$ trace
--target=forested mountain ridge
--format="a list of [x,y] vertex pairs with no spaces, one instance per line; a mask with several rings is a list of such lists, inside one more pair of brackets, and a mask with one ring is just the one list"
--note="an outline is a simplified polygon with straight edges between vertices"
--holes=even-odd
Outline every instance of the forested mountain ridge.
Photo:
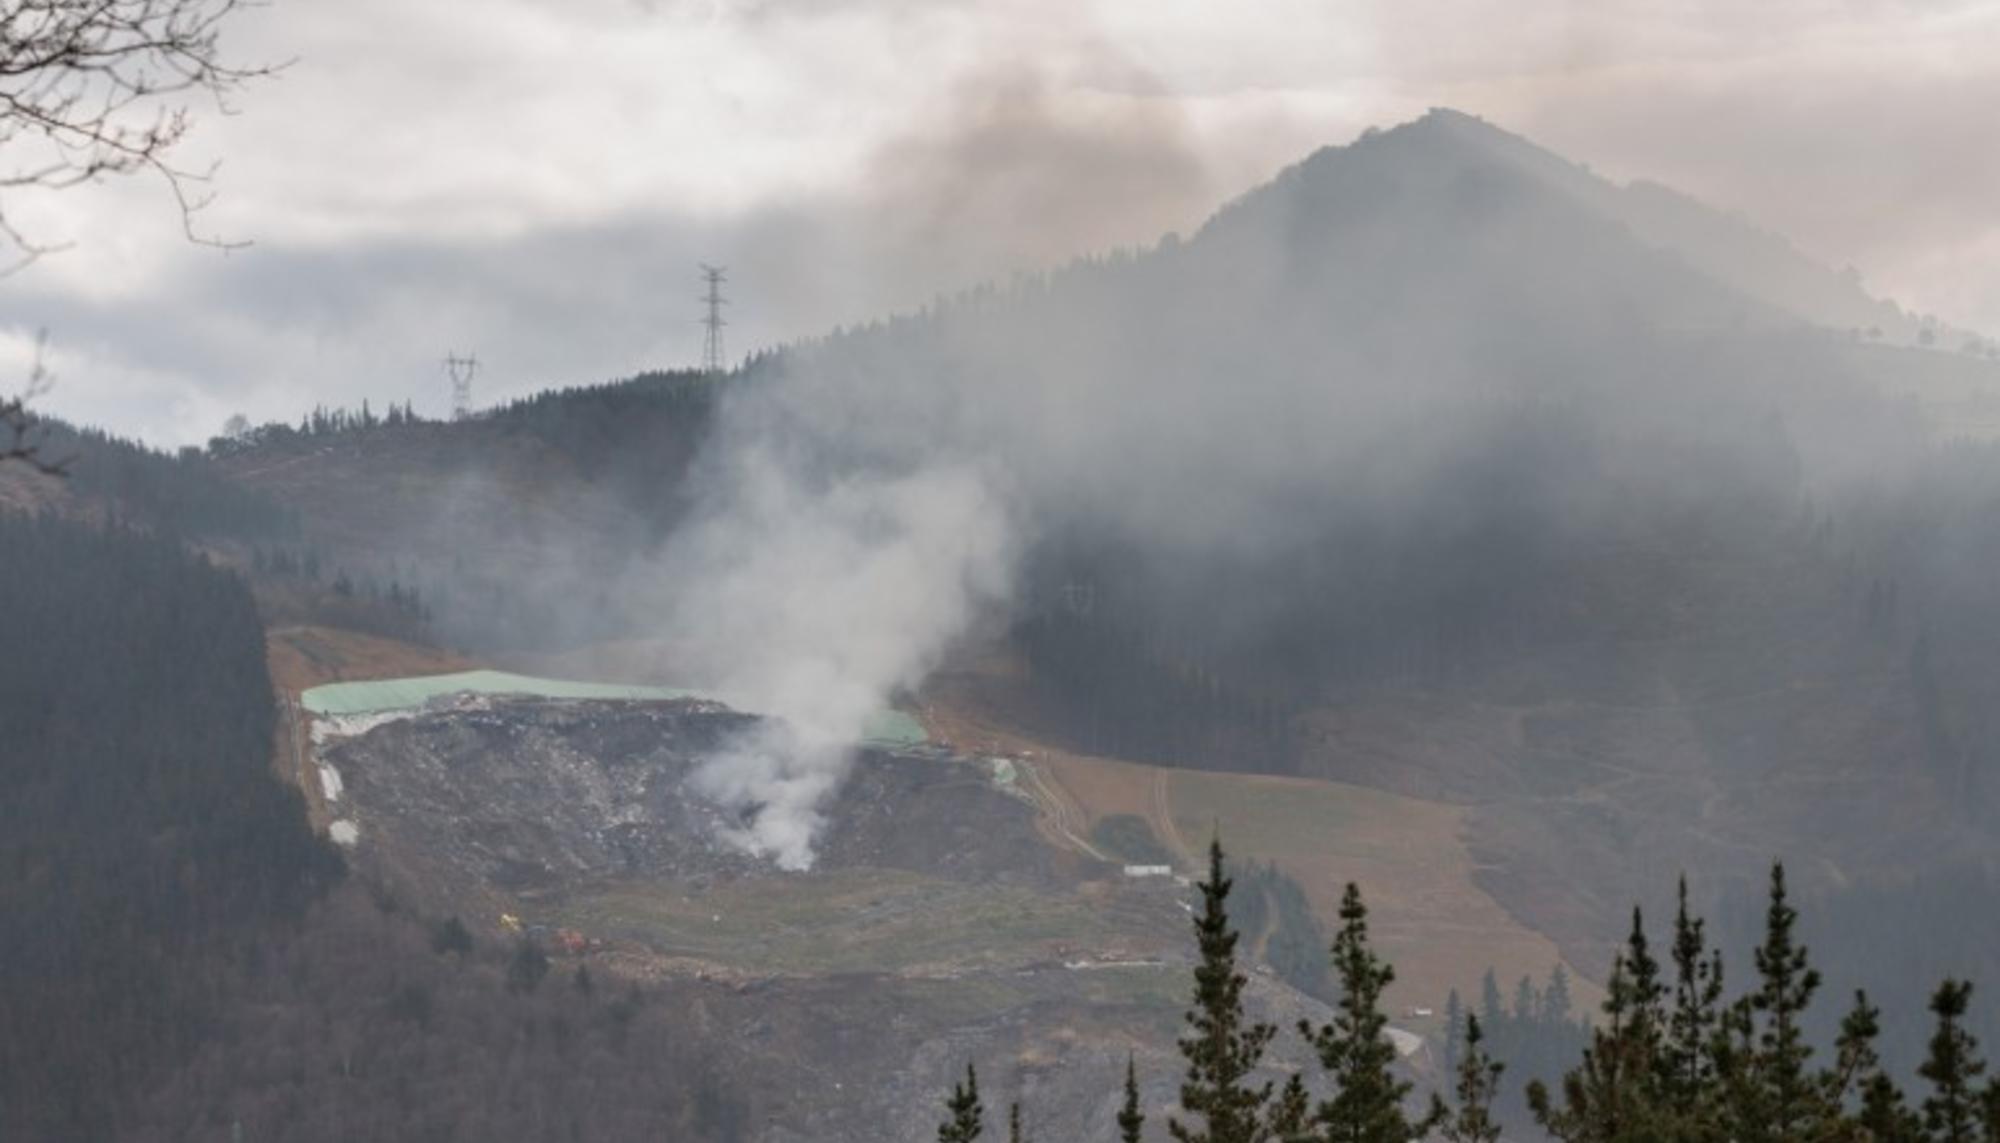
[[211,444],[212,464],[235,483],[284,504],[307,522],[300,542],[318,552],[328,577],[335,567],[384,585],[394,581],[418,591],[433,619],[430,634],[462,646],[523,649],[602,639],[626,627],[625,618],[606,606],[615,578],[635,552],[651,549],[685,513],[684,476],[710,421],[715,384],[694,373],[654,373],[614,383],[551,390],[459,422],[377,420],[324,413],[300,426],[266,425],[241,438]]
[[1878,310],[1854,284],[1677,198],[1608,184],[1468,117],[1441,114],[1319,153],[1223,209],[1201,230],[790,347],[746,376],[584,391],[461,424],[350,432],[253,448],[223,461],[236,477],[291,506],[334,547],[417,564],[445,628],[517,650],[649,634],[655,561],[670,553],[719,408],[786,385],[804,396],[762,428],[783,442],[809,421],[844,444],[833,471],[917,472],[943,456],[1007,471],[1028,529],[1015,592],[992,628],[1021,670],[981,684],[1017,725],[1075,750],[1152,762],[1338,779],[1466,805],[1487,889],[1583,964],[1604,964],[1615,917],[1679,866],[1723,887],[1774,851],[1793,857],[1805,893],[1992,858],[1988,716],[2000,694],[2000,606],[1986,578],[2000,458],[1899,394],[1902,377],[1948,357],[1955,384],[1982,393],[1994,370],[1970,355],[1855,345],[1855,326]]
[[41,462],[59,471],[49,475],[18,464],[0,467],[0,508],[23,510],[51,509],[73,516],[113,520],[186,538],[226,542],[284,542],[298,538],[298,516],[253,489],[230,479],[201,449],[187,448],[173,454],[99,430],[74,426],[57,418],[37,418],[30,439]]
[[1886,338],[1901,344],[1915,344],[1926,324],[1891,301],[1869,295],[1852,269],[1836,270],[1817,262],[1780,235],[1741,215],[1723,213],[1661,183],[1640,178],[1620,185],[1483,120],[1447,109],[1435,109],[1422,121],[1427,127],[1503,162],[1630,228],[1643,241],[1685,261],[1703,274],[1805,321],[1844,332],[1858,332],[1868,340]]

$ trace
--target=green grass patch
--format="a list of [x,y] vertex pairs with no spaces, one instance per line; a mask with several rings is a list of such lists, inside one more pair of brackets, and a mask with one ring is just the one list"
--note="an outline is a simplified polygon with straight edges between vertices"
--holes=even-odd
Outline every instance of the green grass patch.
[[1010,886],[953,882],[895,870],[861,869],[751,880],[694,892],[678,886],[639,883],[611,885],[558,906],[555,920],[587,932],[636,940],[663,954],[694,957],[757,971],[812,973],[902,971],[923,966],[988,967],[1025,964],[1057,958],[1062,950],[1112,944],[1134,924],[1154,920],[1130,906],[1105,908],[1072,896]]

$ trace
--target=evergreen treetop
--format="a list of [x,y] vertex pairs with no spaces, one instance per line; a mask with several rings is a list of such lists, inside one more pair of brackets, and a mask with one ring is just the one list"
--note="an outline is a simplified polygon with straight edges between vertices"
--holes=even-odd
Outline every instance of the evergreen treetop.
[[1236,959],[1237,934],[1230,923],[1226,904],[1232,883],[1224,874],[1223,852],[1218,839],[1211,841],[1208,879],[1199,884],[1204,904],[1194,923],[1200,960],[1196,968],[1193,1007],[1185,1016],[1189,1029],[1178,1044],[1187,1065],[1179,1103],[1192,1119],[1169,1118],[1169,1132],[1178,1143],[1267,1143],[1273,1136],[1263,1114],[1273,1092],[1270,1082],[1258,1083],[1253,1079],[1276,1029],[1272,1025],[1249,1021],[1241,1000],[1247,979],[1238,969]]
[[1329,1143],[1406,1143],[1424,1136],[1444,1118],[1443,1104],[1434,1097],[1426,1114],[1412,1121],[1402,1106],[1412,1084],[1397,1078],[1392,1070],[1398,1055],[1386,1032],[1387,1019],[1381,1008],[1382,993],[1394,978],[1393,968],[1374,954],[1368,940],[1367,912],[1357,884],[1347,884],[1340,912],[1341,928],[1332,945],[1333,964],[1340,991],[1333,1021],[1316,1029],[1302,1023],[1301,1030],[1311,1042],[1335,1089],[1332,1098],[1319,1103],[1313,1116],[1321,1138]]
[[975,1067],[968,1062],[964,1083],[956,1083],[946,1105],[947,1119],[937,1130],[938,1143],[971,1143],[983,1133],[983,1108],[979,1096]]
[[1978,1054],[1977,1042],[1963,1026],[1972,988],[1971,983],[1948,979],[1941,983],[1929,1005],[1938,1022],[1929,1046],[1929,1055],[1918,1072],[1932,1086],[1932,1094],[1922,1105],[1923,1125],[1933,1143],[1972,1143],[1981,1138],[1982,1098],[1975,1086],[1987,1067]]
[[1140,1100],[1134,1058],[1128,1053],[1128,1065],[1125,1081],[1123,1102],[1116,1121],[1118,1126],[1121,1143],[1140,1143],[1145,1118],[1140,1106]]
[[1456,1108],[1444,1122],[1439,1133],[1449,1143],[1498,1143],[1502,1128],[1493,1115],[1493,1105],[1498,1092],[1504,1065],[1488,1056],[1483,1046],[1484,1034],[1476,1016],[1467,1017],[1463,1038],[1463,1053],[1455,1072]]

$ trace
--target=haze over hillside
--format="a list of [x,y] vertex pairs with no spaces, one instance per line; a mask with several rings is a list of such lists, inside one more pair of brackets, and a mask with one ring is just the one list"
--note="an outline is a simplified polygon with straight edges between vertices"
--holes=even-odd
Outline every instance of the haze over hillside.
[[[1356,759],[1317,759],[1310,712],[1352,704],[1356,680],[1506,689],[1553,671],[1554,700],[1578,686],[1784,688],[1789,658],[1709,678],[1721,650],[1701,650],[1693,678],[1646,682],[1667,665],[1646,648],[1739,632],[1744,607],[1772,640],[1817,660],[1858,590],[1920,574],[1871,532],[1885,490],[1928,479],[1934,426],[1879,390],[1880,356],[1854,346],[1853,323],[1896,312],[1762,232],[1648,188],[1618,188],[1469,116],[1442,111],[1314,156],[1226,208],[1193,236],[947,301],[935,309],[795,347],[758,365],[715,406],[678,397],[648,407],[677,441],[703,441],[683,486],[673,459],[626,501],[673,530],[621,526],[614,487],[548,481],[570,464],[612,464],[650,429],[612,424],[564,461],[461,462],[448,500],[424,509],[412,486],[336,498],[318,513],[341,542],[429,564],[422,581],[441,584],[438,522],[534,471],[536,502],[598,506],[529,524],[514,493],[477,535],[531,528],[505,566],[476,569],[524,597],[576,603],[538,621],[539,633],[616,630],[662,640],[661,678],[702,682],[789,719],[823,744],[769,752],[746,799],[778,832],[786,791],[820,790],[857,718],[920,682],[970,630],[1038,630],[1075,617],[1063,591],[1088,588],[1093,622],[1134,643],[1126,657],[1210,675],[1283,711],[1278,732],[1183,761],[1253,769],[1355,771]],[[370,446],[347,440],[294,461],[232,460],[251,484],[331,490]],[[1372,781],[1461,797],[1487,797],[1494,764],[1367,762]],[[1784,566],[1825,584],[1804,626],[1763,609],[1749,587]],[[537,425],[591,417],[593,394],[495,421],[509,441],[536,441]],[[455,598],[443,604],[446,630],[504,639],[476,607],[453,629]],[[1906,595],[1899,645],[1922,628]]]
[[[323,502],[315,514],[362,559],[416,562],[446,630],[497,643],[649,638],[655,649],[619,662],[786,716],[813,741],[750,750],[737,795],[758,824],[755,843],[805,861],[812,805],[839,771],[854,723],[969,647],[1000,638],[1033,676],[1013,708],[1073,746],[1176,764],[1313,774],[1472,803],[1493,891],[1536,926],[1578,940],[1662,871],[1687,866],[1750,875],[1740,855],[1840,840],[1825,869],[1843,883],[1858,839],[1826,827],[1896,789],[1907,822],[1870,830],[1869,866],[1906,872],[1985,851],[1989,841],[1962,807],[1984,697],[1987,594],[1950,554],[1971,541],[1957,505],[1984,494],[1990,463],[1950,404],[1903,400],[1905,378],[1946,367],[1976,391],[1995,370],[1975,354],[1875,347],[1915,336],[1900,312],[1766,232],[1650,185],[1616,186],[1475,118],[1443,111],[1314,155],[1225,208],[1193,235],[968,294],[761,359],[711,403],[692,380],[577,394],[462,428],[409,430],[532,450],[502,465],[465,452],[430,508],[409,481]],[[448,453],[390,432],[263,449],[228,462],[252,484],[316,497],[343,479],[395,479],[369,458]],[[443,575],[439,519],[485,539],[505,535],[506,562]],[[611,467],[661,433],[677,443],[641,482],[560,479],[573,466]],[[462,590],[481,579],[542,612],[514,637]],[[1916,644],[1958,664],[1939,691],[1911,681]]]
[[[757,354],[734,371],[661,373],[545,395],[448,423],[343,410],[246,430],[176,459],[58,428],[80,458],[73,480],[0,469],[0,502],[50,513],[20,534],[112,577],[119,543],[169,571],[152,614],[201,605],[225,618],[229,702],[168,704],[177,752],[213,738],[265,799],[250,807],[298,900],[239,904],[195,836],[141,821],[185,876],[147,889],[233,903],[167,951],[214,987],[168,998],[204,1028],[256,1027],[248,998],[335,1030],[310,1059],[380,1109],[400,1069],[519,1106],[523,1131],[626,1131],[654,1116],[700,1138],[855,1139],[928,1130],[935,1094],[969,1057],[1002,1059],[1049,1137],[1112,1138],[1110,1092],[1136,1056],[1154,1109],[1173,1104],[1171,1049],[1185,990],[1187,886],[1210,830],[1238,853],[1253,1009],[1288,1026],[1335,999],[1322,955],[1348,880],[1367,886],[1381,942],[1405,968],[1389,996],[1403,1073],[1441,1087],[1449,1036],[1436,1013],[1495,968],[1525,984],[1505,1031],[1523,1052],[1518,1078],[1559,1079],[1635,899],[1653,914],[1682,872],[1738,957],[1772,857],[1844,933],[1826,963],[1830,991],[1865,987],[1910,1014],[1937,973],[2000,976],[1991,927],[2000,764],[2000,445],[2000,367],[1983,338],[1916,319],[1767,230],[1653,183],[1615,184],[1471,115],[1444,110],[1306,156],[1192,230]],[[131,1063],[132,1101],[93,1111],[77,1082],[19,1114],[101,1128],[186,1117],[331,1138],[330,1087],[259,1077],[251,1056],[195,1039]],[[100,852],[62,769],[36,763],[35,850],[4,868],[60,926],[22,946],[52,981],[86,928],[48,888],[48,852]],[[518,1090],[458,1040],[518,1043],[551,1074]],[[49,580],[31,601],[103,643],[84,589]],[[653,1088],[627,1035],[706,1061]],[[68,659],[58,720],[33,724],[59,742],[95,700]],[[213,728],[241,708],[297,800],[256,770],[257,751]],[[575,1042],[618,1099],[590,1113],[590,1084],[547,1060]],[[145,630],[147,686],[164,685],[180,627]],[[320,685],[385,679],[376,704],[336,710]],[[279,712],[243,677],[261,622]],[[1886,1024],[1893,1067],[1912,1063],[1922,1030],[1905,1015]],[[398,677],[516,671],[439,696]],[[78,994],[114,1008],[151,978],[119,961],[117,986]],[[102,931],[139,930],[114,895],[84,901]],[[288,927],[281,973],[250,952],[260,927]],[[1931,957],[1921,981],[1892,971],[1897,947],[1917,938]],[[686,688],[702,698],[574,684],[577,679]],[[523,1006],[466,1032],[501,989]],[[410,959],[351,969],[372,940]],[[205,773],[185,803],[206,808],[225,783]],[[115,723],[119,751],[146,737],[138,720]]]

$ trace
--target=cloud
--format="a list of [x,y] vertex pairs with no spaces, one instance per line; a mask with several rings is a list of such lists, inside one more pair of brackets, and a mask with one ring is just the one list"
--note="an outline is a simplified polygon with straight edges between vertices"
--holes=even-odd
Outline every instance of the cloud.
[[481,345],[492,396],[695,358],[690,274],[696,260],[730,262],[737,285],[734,344],[739,350],[920,304],[934,293],[1180,229],[1311,149],[1443,104],[1463,107],[1621,177],[1648,176],[1749,214],[1918,309],[2000,331],[2000,272],[1993,269],[2000,173],[1989,109],[2000,101],[2000,12],[1980,4],[1535,2],[1477,14],[1444,2],[1258,0],[1224,9],[1196,0],[960,4],[880,0],[441,1],[418,6],[358,0],[252,8],[230,32],[230,50],[250,60],[298,58],[281,80],[246,93],[233,118],[201,110],[186,161],[225,160],[205,227],[258,245],[229,257],[185,244],[163,188],[138,180],[8,203],[11,215],[76,248],[0,284],[8,337],[46,325],[69,361],[58,408],[171,444],[204,438],[217,409],[290,417],[311,404],[435,398],[433,360],[447,347]]
[[1005,270],[1047,267],[1085,252],[1149,243],[1167,230],[1191,228],[1212,208],[1218,195],[1185,114],[1175,100],[1161,91],[1064,93],[1050,75],[1024,65],[968,77],[955,86],[942,116],[880,146],[871,158],[864,184],[884,223],[895,228],[894,243],[908,251],[949,250],[961,267],[961,280],[974,281]]

